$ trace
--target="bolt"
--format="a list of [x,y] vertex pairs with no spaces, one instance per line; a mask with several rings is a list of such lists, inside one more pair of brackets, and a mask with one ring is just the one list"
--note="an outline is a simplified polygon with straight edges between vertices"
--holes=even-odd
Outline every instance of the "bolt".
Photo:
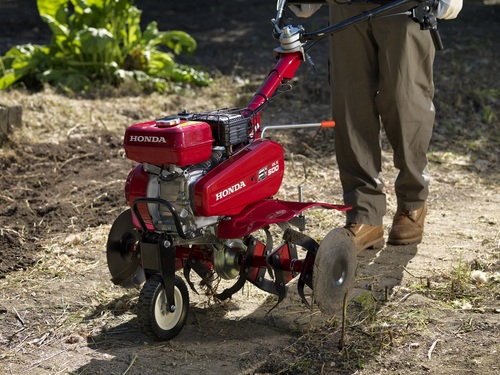
[[167,248],[171,246],[171,245],[170,241],[166,240],[165,240],[163,244],[164,247]]
[[176,306],[175,305],[171,305],[170,308],[170,312],[173,312],[171,313],[175,312],[176,308]]

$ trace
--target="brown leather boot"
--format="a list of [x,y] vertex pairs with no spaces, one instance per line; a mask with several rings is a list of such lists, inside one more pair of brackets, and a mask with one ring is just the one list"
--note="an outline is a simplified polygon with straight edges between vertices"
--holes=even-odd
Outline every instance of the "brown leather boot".
[[425,202],[422,207],[416,210],[410,211],[398,208],[393,221],[392,227],[389,234],[388,241],[389,244],[398,245],[406,245],[420,243],[422,239],[424,227],[424,223],[427,211],[427,205]]
[[354,237],[353,239],[355,247],[357,253],[367,248],[378,249],[382,248],[384,245],[384,230],[382,225],[378,226],[364,224],[348,223],[344,228],[348,229],[352,233]]

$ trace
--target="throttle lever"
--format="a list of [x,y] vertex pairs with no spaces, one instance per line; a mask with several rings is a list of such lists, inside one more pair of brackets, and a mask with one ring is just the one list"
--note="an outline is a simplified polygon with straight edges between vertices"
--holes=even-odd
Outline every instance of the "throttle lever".
[[421,30],[429,30],[436,50],[440,51],[444,50],[444,46],[441,39],[438,29],[437,24],[437,20],[436,16],[431,11],[437,6],[438,0],[423,0],[425,1],[420,1],[418,5],[412,9],[411,14],[411,18],[415,21],[419,23]]

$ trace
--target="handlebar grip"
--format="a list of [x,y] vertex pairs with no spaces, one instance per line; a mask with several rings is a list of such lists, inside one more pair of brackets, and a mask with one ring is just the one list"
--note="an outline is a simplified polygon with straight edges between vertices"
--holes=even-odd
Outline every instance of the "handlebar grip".
[[[444,46],[441,39],[438,29],[438,24],[436,16],[428,11],[427,7],[423,10],[427,12],[421,19],[416,18],[417,22],[419,22],[422,30],[428,30],[430,31],[434,46],[436,51],[440,51],[444,50]],[[414,11],[417,11],[416,7]],[[415,18],[415,12],[414,15]]]
[[444,46],[441,39],[439,32],[437,29],[438,28],[431,28],[430,31],[431,35],[436,51],[440,51],[444,50]]

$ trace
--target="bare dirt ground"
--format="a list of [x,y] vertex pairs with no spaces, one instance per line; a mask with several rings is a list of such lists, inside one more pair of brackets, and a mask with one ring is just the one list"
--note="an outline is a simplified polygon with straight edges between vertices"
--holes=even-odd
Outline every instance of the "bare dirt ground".
[[[348,307],[346,333],[343,337],[339,317],[323,316],[316,308],[311,311],[300,303],[292,281],[287,299],[268,314],[276,299],[250,285],[224,304],[192,293],[188,321],[180,335],[170,342],[153,342],[140,331],[135,314],[138,292],[113,286],[106,266],[105,245],[110,225],[125,207],[124,181],[133,163],[125,158],[121,146],[123,131],[129,124],[184,110],[202,110],[245,104],[273,64],[270,19],[274,14],[274,1],[199,2],[193,0],[166,5],[160,1],[137,1],[145,21],[158,20],[161,29],[182,29],[193,35],[200,45],[195,55],[183,60],[210,67],[217,79],[212,88],[187,88],[178,94],[149,96],[124,91],[69,98],[47,90],[36,93],[14,90],[0,93],[0,104],[15,103],[23,106],[23,127],[15,129],[0,151],[0,373],[73,374],[266,374],[499,374],[500,328],[500,169],[498,157],[500,153],[500,38],[500,5],[485,5],[479,1],[467,1],[458,20],[439,23],[446,50],[437,55],[435,69],[437,120],[429,156],[432,181],[424,241],[417,246],[387,246],[379,252],[367,251],[359,255],[357,282]],[[309,131],[271,134],[285,146],[287,172],[279,198],[297,199],[296,186],[303,184],[305,199],[341,203],[341,193],[333,152],[332,133]],[[312,122],[329,117],[325,44],[313,51],[318,77],[275,101],[264,114],[265,124]],[[0,53],[4,54],[10,45],[27,42],[46,43],[48,32],[37,19],[33,1],[5,1],[0,4]],[[343,215],[315,210],[308,214],[308,232],[320,241],[331,228],[344,224]],[[389,145],[384,141],[384,166],[389,209],[385,224],[388,230],[395,207],[392,182],[395,176]],[[305,25],[313,28],[327,24],[325,8]],[[307,76],[305,71],[295,83]]]

